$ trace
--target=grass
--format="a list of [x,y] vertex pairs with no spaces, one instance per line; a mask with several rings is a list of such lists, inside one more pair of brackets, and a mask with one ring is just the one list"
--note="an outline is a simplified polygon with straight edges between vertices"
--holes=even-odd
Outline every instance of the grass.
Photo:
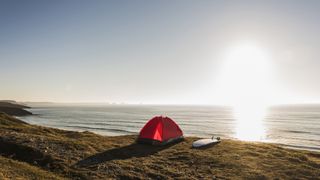
[[41,169],[23,162],[16,161],[11,159],[0,156],[0,179],[22,179],[20,180],[27,179],[45,179],[59,180],[66,179],[55,174]]
[[[22,177],[26,179],[34,179],[34,177],[44,177],[42,172],[55,178],[63,177],[68,179],[124,179],[165,179],[169,178],[186,179],[298,179],[320,179],[320,153],[298,150],[286,149],[274,144],[254,143],[231,140],[224,140],[218,145],[204,149],[192,149],[191,144],[197,137],[188,137],[182,142],[164,147],[157,147],[135,143],[136,135],[111,137],[102,136],[89,132],[75,132],[30,125],[4,114],[0,114],[0,143],[1,165],[5,166],[11,162],[19,165],[10,166],[11,175],[27,175]],[[8,171],[0,167],[0,177],[7,177]]]

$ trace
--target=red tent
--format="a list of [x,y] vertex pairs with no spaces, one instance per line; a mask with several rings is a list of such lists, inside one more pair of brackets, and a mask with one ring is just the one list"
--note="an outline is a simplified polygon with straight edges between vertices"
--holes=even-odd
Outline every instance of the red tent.
[[145,125],[141,130],[138,138],[138,142],[150,143],[151,144],[157,145],[162,145],[183,139],[183,133],[181,129],[179,127],[173,120],[168,117],[158,116],[156,116],[148,121]]

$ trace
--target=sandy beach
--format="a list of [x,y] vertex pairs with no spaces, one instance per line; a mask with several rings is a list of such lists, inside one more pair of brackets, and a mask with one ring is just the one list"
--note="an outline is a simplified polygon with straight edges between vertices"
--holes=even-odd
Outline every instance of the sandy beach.
[[192,142],[199,138],[187,136],[183,142],[162,147],[138,144],[135,143],[136,135],[107,137],[88,132],[80,132],[68,131],[31,125],[1,112],[0,117],[0,179],[35,179],[39,178],[46,179],[130,179],[166,179],[170,178],[185,179],[268,179],[272,178],[285,179],[316,179],[320,177],[320,154],[316,152],[286,149],[274,144],[247,142],[232,140],[223,140],[220,144],[204,149],[191,149]]

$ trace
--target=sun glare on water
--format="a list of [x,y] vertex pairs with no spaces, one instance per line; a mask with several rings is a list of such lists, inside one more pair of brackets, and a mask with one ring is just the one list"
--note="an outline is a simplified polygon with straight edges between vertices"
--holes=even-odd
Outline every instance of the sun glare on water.
[[226,104],[232,105],[234,109],[233,114],[236,120],[235,137],[242,140],[257,141],[265,139],[265,129],[263,124],[265,115],[266,107],[270,104],[272,88],[271,83],[271,74],[270,59],[264,49],[252,44],[242,44],[227,50],[225,60],[221,70],[219,81],[219,94]]

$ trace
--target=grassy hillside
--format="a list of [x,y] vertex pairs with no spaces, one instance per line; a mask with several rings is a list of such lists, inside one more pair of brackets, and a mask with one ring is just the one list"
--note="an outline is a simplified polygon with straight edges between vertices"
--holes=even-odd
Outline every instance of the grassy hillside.
[[3,167],[8,165],[10,172],[0,166],[0,176],[15,176],[32,179],[36,176],[42,177],[46,175],[51,178],[90,179],[115,178],[141,178],[162,179],[167,178],[196,179],[210,178],[227,179],[267,179],[271,178],[288,179],[316,179],[320,177],[320,153],[285,149],[273,144],[252,143],[230,140],[224,140],[218,145],[205,149],[191,149],[191,143],[198,138],[190,137],[180,143],[164,147],[155,147],[147,145],[135,144],[136,136],[129,136],[107,137],[88,132],[79,132],[67,131],[30,125],[4,114],[0,114],[0,163]]
[[50,179],[55,180],[66,179],[53,173],[43,170],[42,169],[28,164],[23,162],[21,162],[7,158],[0,156],[0,179],[27,179],[45,179],[50,180]]

